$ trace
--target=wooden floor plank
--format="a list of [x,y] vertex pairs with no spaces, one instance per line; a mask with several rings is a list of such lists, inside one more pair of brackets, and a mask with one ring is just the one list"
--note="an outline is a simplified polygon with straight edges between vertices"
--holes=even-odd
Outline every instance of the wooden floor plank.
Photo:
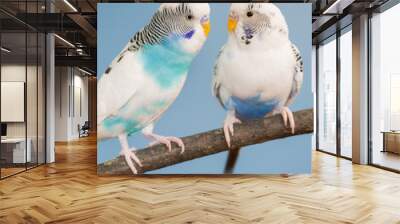
[[368,166],[355,165],[348,161],[318,152],[313,152],[313,170],[311,175],[297,175],[288,177],[247,175],[224,177],[189,175],[185,176],[129,177],[125,176],[113,177],[98,177],[96,173],[96,138],[91,137],[68,143],[56,144],[56,163],[40,167],[0,181],[0,223],[211,223],[400,223],[400,175]]

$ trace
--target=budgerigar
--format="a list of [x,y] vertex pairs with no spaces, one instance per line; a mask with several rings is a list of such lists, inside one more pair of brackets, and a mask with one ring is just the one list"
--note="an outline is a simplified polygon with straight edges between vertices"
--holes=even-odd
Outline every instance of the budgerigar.
[[154,122],[161,116],[177,97],[183,86],[192,61],[205,42],[210,30],[209,14],[210,10],[208,3],[163,3],[156,11],[148,25],[134,35],[121,52],[112,62],[98,81],[98,139],[118,137],[121,147],[121,152],[133,173],[137,173],[137,165],[142,166],[141,162],[135,154],[135,148],[128,146],[127,136],[140,131],[155,144],[165,144],[171,152],[171,142],[178,143],[183,154],[184,146],[182,140],[176,137],[158,135],[153,133]]
[[[227,144],[231,148],[231,137],[234,133],[233,124],[245,120],[259,118],[273,114],[280,113],[286,127],[288,120],[292,133],[295,129],[295,124],[292,112],[288,107],[300,90],[303,78],[303,62],[299,51],[295,45],[291,43],[288,33],[288,27],[284,17],[278,7],[270,3],[232,3],[228,20],[228,40],[221,50],[216,63],[212,86],[214,95],[218,98],[221,105],[228,111],[223,128]],[[226,171],[230,172],[232,168],[230,166]]]

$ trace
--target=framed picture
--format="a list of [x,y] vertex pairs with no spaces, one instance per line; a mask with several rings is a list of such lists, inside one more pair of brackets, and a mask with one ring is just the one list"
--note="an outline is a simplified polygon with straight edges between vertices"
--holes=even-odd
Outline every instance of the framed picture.
[[311,172],[311,136],[313,125],[313,95],[311,89],[311,4],[233,3],[106,3],[98,5],[98,159],[98,175],[136,174],[262,174],[307,173]]

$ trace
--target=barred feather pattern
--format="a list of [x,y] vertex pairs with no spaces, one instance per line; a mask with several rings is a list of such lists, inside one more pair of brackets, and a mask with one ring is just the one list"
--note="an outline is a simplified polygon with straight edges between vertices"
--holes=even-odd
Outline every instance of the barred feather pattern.
[[291,46],[294,56],[296,60],[296,65],[293,72],[294,72],[292,89],[291,90],[290,94],[285,104],[287,106],[291,104],[296,96],[299,94],[302,85],[304,68],[303,60],[301,56],[300,52],[297,47],[293,44]]
[[226,108],[221,97],[220,91],[221,85],[222,84],[218,81],[216,75],[217,77],[218,62],[221,55],[223,51],[225,46],[223,46],[220,50],[217,56],[217,58],[216,62],[217,62],[214,66],[213,72],[213,76],[214,76],[212,80],[212,93],[218,100],[218,101],[222,107],[226,109]]
[[110,66],[105,70],[105,74],[109,74],[109,73],[114,65],[122,60],[126,52],[135,52],[142,48],[144,45],[149,44],[153,45],[160,44],[167,37],[171,34],[178,35],[183,35],[193,29],[191,23],[188,18],[192,15],[192,11],[187,4],[183,3],[174,8],[165,8],[156,12],[148,25],[134,35],[130,40],[127,48],[122,51],[119,55],[117,60],[112,62]]
[[[271,24],[269,19],[266,15],[262,14],[257,14],[258,18],[252,21],[254,22],[249,26],[247,28],[251,29],[250,30],[253,34],[258,33],[266,29],[271,27]],[[249,3],[247,7],[247,9],[249,12],[254,11],[260,8],[261,8],[261,3]]]
[[192,28],[187,18],[192,14],[191,9],[184,3],[175,8],[165,8],[154,15],[150,23],[140,31],[133,36],[130,41],[130,45],[128,48],[129,51],[136,51],[146,44],[159,44],[166,37],[172,33],[178,35],[183,35],[191,30]]
[[293,43],[291,46],[291,47],[295,56],[296,60],[296,66],[295,70],[296,74],[298,72],[303,72],[304,69],[303,60],[298,49],[297,48]]

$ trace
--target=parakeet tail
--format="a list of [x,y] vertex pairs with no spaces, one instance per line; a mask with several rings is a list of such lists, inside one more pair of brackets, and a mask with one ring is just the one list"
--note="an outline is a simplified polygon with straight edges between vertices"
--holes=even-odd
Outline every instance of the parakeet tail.
[[224,173],[227,174],[232,174],[239,155],[240,149],[241,148],[231,148],[230,150],[229,148],[228,156],[225,167]]

